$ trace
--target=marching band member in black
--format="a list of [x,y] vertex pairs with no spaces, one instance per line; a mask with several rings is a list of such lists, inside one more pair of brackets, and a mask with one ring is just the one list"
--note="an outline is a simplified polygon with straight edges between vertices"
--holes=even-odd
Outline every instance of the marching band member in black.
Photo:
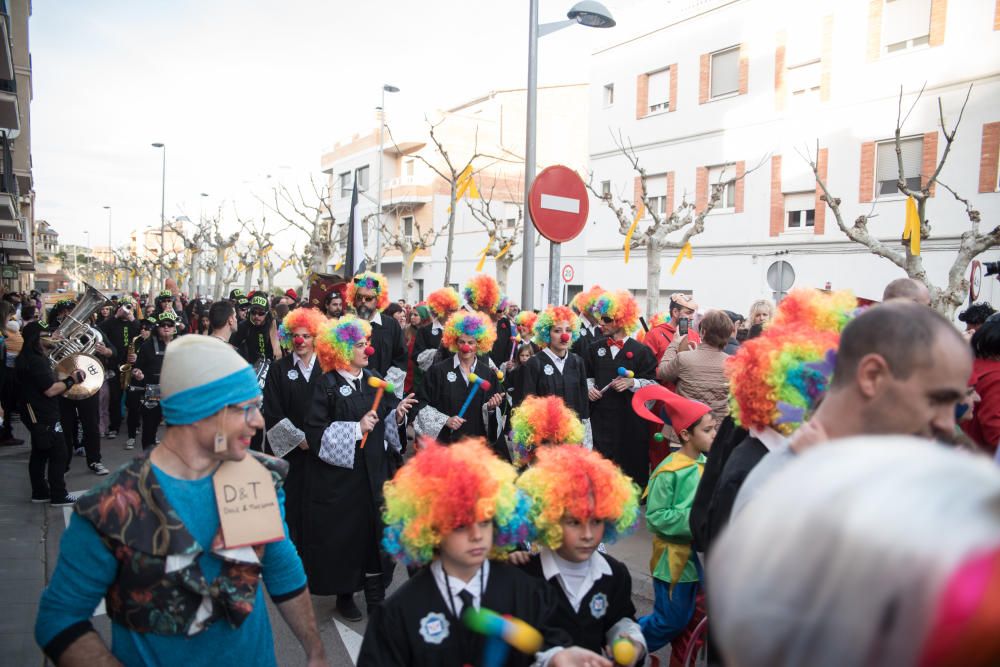
[[256,294],[250,300],[249,315],[247,319],[239,323],[236,333],[232,336],[229,342],[233,344],[241,355],[251,366],[255,366],[262,360],[271,361],[282,356],[277,338],[277,331],[275,323],[270,313],[268,301],[265,295]]
[[107,342],[114,347],[116,354],[108,365],[114,374],[109,380],[109,418],[107,438],[112,439],[118,436],[122,421],[122,379],[119,375],[119,368],[129,362],[128,357],[135,352],[141,327],[135,316],[136,303],[130,296],[124,295],[118,301],[118,307],[113,316],[104,321],[99,327]]
[[162,412],[159,399],[159,389],[160,373],[166,348],[176,335],[177,315],[171,310],[166,310],[157,316],[155,333],[140,347],[132,372],[133,380],[136,390],[145,389],[145,393],[140,395],[139,400],[141,405],[142,433],[141,441],[143,452],[151,449],[156,443],[156,435],[162,416]]

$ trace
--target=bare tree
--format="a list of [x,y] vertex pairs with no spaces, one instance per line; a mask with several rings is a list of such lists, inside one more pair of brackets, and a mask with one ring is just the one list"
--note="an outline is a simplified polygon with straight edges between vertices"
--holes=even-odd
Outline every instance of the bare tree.
[[188,278],[188,295],[193,299],[197,291],[197,278],[201,255],[204,250],[211,231],[210,226],[206,220],[201,219],[191,232],[186,231],[180,221],[185,220],[192,222],[186,215],[172,221],[166,228],[172,231],[182,240],[187,267],[185,271]]
[[228,256],[230,251],[235,245],[239,237],[239,230],[228,235],[223,234],[221,230],[221,206],[219,213],[210,220],[211,226],[211,233],[207,237],[207,245],[215,251],[214,267],[211,271],[215,276],[213,295],[213,300],[219,300],[229,282],[235,279],[235,276],[229,277]]
[[956,309],[964,303],[969,287],[967,276],[968,268],[973,259],[987,250],[1000,244],[1000,225],[985,233],[980,232],[981,214],[966,198],[940,180],[940,175],[953,146],[972,88],[971,84],[952,127],[947,127],[942,101],[938,98],[939,126],[945,141],[945,147],[931,174],[921,174],[921,187],[917,190],[907,185],[902,157],[902,138],[903,127],[924,92],[923,86],[907,112],[903,115],[903,91],[901,86],[899,95],[894,139],[898,173],[897,190],[905,196],[915,199],[922,241],[931,238],[932,227],[927,217],[927,205],[936,183],[946,189],[963,208],[970,224],[969,228],[960,235],[959,247],[949,269],[947,285],[942,288],[933,284],[924,267],[922,255],[911,252],[910,241],[901,239],[895,242],[878,239],[868,229],[868,221],[876,215],[872,212],[858,217],[850,227],[845,222],[840,208],[841,198],[832,195],[825,180],[820,176],[817,157],[819,153],[818,141],[815,156],[810,151],[804,156],[812,168],[817,184],[822,192],[821,199],[829,205],[839,228],[853,241],[866,247],[871,253],[888,260],[906,272],[907,276],[924,284],[930,293],[932,307],[946,317],[952,318]]
[[[502,291],[506,292],[509,272],[512,265],[521,258],[522,250],[519,246],[524,224],[522,203],[518,195],[513,193],[510,183],[504,180],[505,191],[501,202],[495,204],[494,197],[498,179],[494,179],[488,190],[478,200],[468,199],[467,204],[474,219],[481,224],[489,236],[485,252],[486,257],[494,258],[496,279]],[[517,208],[513,223],[505,216],[506,211],[497,211],[497,206],[505,207],[509,203],[515,204]],[[536,246],[542,237],[536,234]]]
[[[414,263],[417,253],[432,248],[440,233],[435,231],[432,223],[425,228],[420,228],[415,215],[406,216],[397,212],[396,219],[396,224],[391,227],[387,222],[383,220],[381,230],[383,242],[383,251],[390,249],[398,249],[401,255],[402,296],[409,303],[415,302],[413,295],[416,284],[413,277],[414,269]],[[410,221],[408,230],[405,223],[407,217]],[[413,213],[412,207],[408,212]]]
[[311,270],[318,272],[325,272],[330,261],[338,247],[346,241],[346,225],[337,226],[332,209],[332,193],[328,185],[318,186],[314,178],[310,175],[311,196],[307,196],[299,186],[296,190],[296,196],[284,185],[276,186],[273,191],[273,205],[258,197],[259,201],[277,214],[291,227],[300,231],[306,235],[306,251],[311,260]]
[[[627,236],[640,211],[640,205],[652,221],[643,229],[636,225],[629,243],[629,249],[645,248],[647,269],[646,291],[648,316],[659,312],[661,264],[663,251],[669,249],[683,250],[693,237],[704,232],[706,218],[716,206],[729,186],[733,186],[762,165],[766,157],[753,167],[741,174],[728,175],[724,169],[717,182],[713,184],[703,210],[697,210],[696,203],[688,201],[686,192],[682,194],[680,204],[668,213],[662,212],[657,204],[650,196],[647,186],[648,174],[631,142],[627,142],[619,135],[614,140],[619,150],[628,160],[640,183],[640,192],[638,200],[631,200],[619,195],[616,204],[614,195],[599,192],[594,188],[592,173],[586,187],[614,213],[618,222],[620,235]],[[668,236],[679,231],[683,232],[678,240],[670,240]]]

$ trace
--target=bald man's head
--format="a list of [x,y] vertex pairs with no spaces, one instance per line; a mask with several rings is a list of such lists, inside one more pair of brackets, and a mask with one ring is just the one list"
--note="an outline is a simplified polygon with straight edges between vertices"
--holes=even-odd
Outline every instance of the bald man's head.
[[902,278],[891,281],[886,287],[883,294],[882,301],[885,302],[895,299],[902,299],[910,301],[926,306],[930,306],[930,296],[927,287],[922,283],[910,278]]

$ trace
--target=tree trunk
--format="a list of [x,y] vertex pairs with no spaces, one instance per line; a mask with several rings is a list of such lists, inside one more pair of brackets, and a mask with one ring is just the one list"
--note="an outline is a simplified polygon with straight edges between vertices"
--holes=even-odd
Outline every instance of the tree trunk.
[[509,270],[515,260],[508,249],[508,253],[499,258],[495,263],[496,280],[502,292],[507,293],[507,288]]
[[415,303],[413,295],[415,287],[414,272],[414,268],[415,252],[411,249],[400,251],[404,254],[401,259],[402,284],[403,298],[405,298],[407,303]]
[[223,281],[226,274],[226,247],[218,247],[216,250],[216,266],[215,270],[216,280],[214,292],[214,300],[220,300],[224,288]]
[[243,288],[245,293],[249,294],[251,288],[253,273],[253,265],[246,265],[246,269],[244,275],[244,284]]
[[195,250],[191,254],[191,258],[189,267],[188,294],[189,298],[194,298],[197,290],[197,285],[198,261],[200,257],[200,252]]
[[650,317],[658,312],[660,308],[660,288],[661,260],[662,248],[659,241],[652,237],[647,240],[646,250],[647,272],[647,303],[646,316]]
[[446,267],[444,279],[444,285],[446,287],[451,284],[451,273],[453,253],[454,232],[457,202],[456,198],[457,186],[457,179],[453,178],[451,184],[451,203],[448,222],[448,238],[446,256]]

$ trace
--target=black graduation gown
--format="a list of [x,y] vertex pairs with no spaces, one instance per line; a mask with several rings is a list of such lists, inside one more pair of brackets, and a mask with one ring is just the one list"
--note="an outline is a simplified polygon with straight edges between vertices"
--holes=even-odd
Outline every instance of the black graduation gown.
[[[618,392],[610,388],[601,399],[590,403],[590,417],[595,449],[614,462],[642,488],[647,484],[649,475],[648,446],[649,435],[646,422],[633,411],[631,404],[634,391]],[[655,380],[656,361],[649,348],[629,337],[614,358],[606,339],[589,346],[585,359],[588,377],[594,379],[595,389],[601,389],[618,376],[618,368],[623,367],[634,372],[635,379]]]
[[[470,389],[461,372],[454,364],[455,355],[432,366],[425,375],[417,392],[416,418],[422,425],[428,418],[428,414],[420,415],[428,406],[443,415],[445,419],[457,415],[469,393]],[[490,383],[489,391],[477,390],[463,416],[466,421],[459,430],[453,431],[446,426],[442,427],[436,439],[443,443],[452,443],[467,437],[482,437],[493,440],[488,433],[487,423],[482,416],[482,407],[498,390],[498,382],[495,373],[483,359],[477,358],[472,372]]]
[[708,535],[708,519],[709,507],[718,481],[728,460],[736,446],[746,438],[749,433],[746,429],[736,426],[732,415],[727,415],[719,426],[700,479],[690,514],[690,525],[692,536],[692,542],[696,550],[707,553],[709,540]]
[[502,364],[510,360],[513,346],[512,337],[512,326],[509,320],[505,317],[500,317],[496,324],[496,339],[489,356],[497,367],[500,368]]
[[578,612],[574,610],[557,577],[545,580],[540,554],[535,554],[521,569],[532,577],[546,582],[556,601],[555,612],[551,621],[553,625],[569,634],[572,639],[572,645],[581,647],[602,655],[608,631],[623,618],[635,619],[636,610],[631,599],[632,582],[627,567],[607,554],[602,554],[610,566],[612,574],[603,576],[595,582],[591,588],[583,597]]
[[387,377],[392,381],[396,381],[389,372],[389,368],[397,368],[402,375],[399,379],[401,383],[407,369],[407,352],[402,329],[397,321],[391,316],[380,314],[380,322],[371,322],[372,334],[370,343],[376,352],[369,358],[368,369],[383,378]]
[[[406,582],[375,611],[367,626],[358,660],[358,667],[445,667],[481,664],[486,637],[470,631],[453,614],[451,608],[440,592],[429,568],[423,568]],[[542,650],[571,644],[569,635],[551,624],[556,602],[551,593],[543,584],[510,565],[494,561],[490,563],[489,575],[481,601],[481,608],[516,617],[538,630],[543,636]],[[534,655],[525,655],[511,649],[504,664],[508,666],[526,666],[533,663]]]
[[318,595],[349,594],[361,589],[366,572],[372,574],[379,568],[378,548],[382,529],[380,514],[382,503],[382,486],[389,476],[389,456],[385,450],[386,422],[391,420],[390,430],[396,432],[393,411],[398,403],[394,396],[385,393],[378,409],[379,421],[369,435],[364,449],[360,449],[361,439],[355,441],[354,468],[349,469],[328,464],[319,458],[322,434],[332,422],[358,422],[371,408],[377,391],[366,383],[370,375],[378,375],[365,370],[360,393],[335,370],[322,374],[314,388],[306,418],[306,431],[311,457],[306,473],[300,552],[311,592]]
[[585,364],[582,358],[569,351],[561,373],[549,354],[543,351],[530,358],[523,368],[520,378],[520,391],[516,392],[514,406],[517,407],[524,398],[530,395],[543,396],[560,396],[569,408],[574,410],[581,420],[590,418],[590,406],[586,379],[587,375]]
[[573,353],[577,354],[583,358],[586,358],[586,353],[592,343],[599,340],[606,338],[599,328],[595,329],[597,334],[591,332],[586,326],[582,326],[579,338],[572,345],[570,349]]
[[706,553],[710,552],[712,545],[729,521],[736,498],[746,478],[753,469],[769,451],[761,441],[752,435],[747,435],[734,449],[726,462],[709,502],[705,540]]
[[[318,362],[314,360],[314,366],[308,382],[289,354],[273,364],[269,371],[263,391],[263,414],[267,431],[286,418],[297,428],[305,432],[307,411],[310,407],[313,391],[323,374]],[[310,453],[297,447],[283,457],[289,464],[289,470],[284,483],[286,519],[291,539],[296,545],[300,544],[302,529],[303,505],[305,492],[306,468],[310,463]]]
[[412,360],[416,364],[417,360],[421,353],[427,350],[439,350],[443,333],[443,328],[439,327],[435,332],[433,324],[428,324],[417,328],[412,354]]

